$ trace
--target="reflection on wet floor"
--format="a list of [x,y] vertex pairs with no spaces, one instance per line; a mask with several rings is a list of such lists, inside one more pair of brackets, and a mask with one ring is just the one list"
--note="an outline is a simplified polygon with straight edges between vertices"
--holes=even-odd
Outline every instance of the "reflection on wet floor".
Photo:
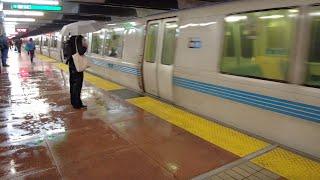
[[82,98],[88,106],[88,110],[74,110],[69,104],[68,74],[56,68],[55,64],[36,60],[35,64],[30,64],[25,54],[19,55],[10,51],[9,68],[4,69],[0,77],[0,177],[4,178],[59,179],[63,178],[72,179],[177,179],[187,179],[234,161],[240,157],[205,141],[129,103],[124,99],[141,96],[127,90],[120,89],[107,92],[92,86],[88,83],[84,84]]

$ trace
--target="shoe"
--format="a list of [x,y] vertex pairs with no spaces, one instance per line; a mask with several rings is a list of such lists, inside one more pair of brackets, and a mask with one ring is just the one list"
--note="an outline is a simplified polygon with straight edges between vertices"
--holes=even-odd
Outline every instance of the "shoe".
[[83,109],[87,109],[87,106],[85,105],[81,105],[82,110]]
[[81,109],[81,107],[73,106],[74,109]]
[[3,65],[3,67],[10,67],[8,66],[10,65],[7,64]]

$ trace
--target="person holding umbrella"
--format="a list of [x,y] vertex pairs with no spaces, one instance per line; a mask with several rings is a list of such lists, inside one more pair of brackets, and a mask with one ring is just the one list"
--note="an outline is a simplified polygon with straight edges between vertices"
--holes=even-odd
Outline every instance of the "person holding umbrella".
[[68,66],[69,64],[69,72],[70,92],[70,97],[73,108],[77,109],[88,108],[82,103],[81,96],[81,92],[83,81],[83,71],[78,73],[73,57],[76,53],[79,53],[79,55],[84,55],[87,50],[87,44],[85,41],[84,37],[81,35],[74,35],[76,36],[71,36],[67,43],[68,53],[70,53],[66,55],[67,61]]
[[84,55],[87,50],[87,44],[84,37],[80,34],[86,34],[86,33],[98,31],[104,27],[104,23],[90,20],[92,21],[81,21],[69,24],[64,26],[60,32],[61,36],[70,36],[69,40],[65,44],[63,50],[66,62],[69,66],[70,95],[71,103],[74,109],[79,109],[88,108],[81,102],[81,92],[83,80],[83,76],[84,76],[83,72],[86,68],[80,68],[80,61],[85,59]]

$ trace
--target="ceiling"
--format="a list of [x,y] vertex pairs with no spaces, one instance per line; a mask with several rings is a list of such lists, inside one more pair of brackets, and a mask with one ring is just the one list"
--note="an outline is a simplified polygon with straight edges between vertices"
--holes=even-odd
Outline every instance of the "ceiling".
[[[25,34],[19,34],[25,36],[29,36],[55,31],[61,29],[64,25],[81,20],[113,21],[123,20],[124,19],[144,16],[161,12],[186,8],[202,5],[210,3],[214,3],[224,1],[222,0],[60,0],[60,5],[64,6],[62,12],[45,12],[45,15],[41,17],[36,17],[36,22],[28,23],[19,23],[15,28],[27,28],[29,32]],[[3,2],[3,10],[9,10],[11,5],[10,3]],[[5,15],[1,14],[2,18]],[[13,17],[19,17],[18,15]]]

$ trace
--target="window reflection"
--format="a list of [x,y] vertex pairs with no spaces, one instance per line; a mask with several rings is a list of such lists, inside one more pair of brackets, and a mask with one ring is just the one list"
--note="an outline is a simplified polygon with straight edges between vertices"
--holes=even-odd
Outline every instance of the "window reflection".
[[274,10],[242,14],[229,16],[225,18],[226,23],[225,32],[224,56],[221,62],[221,71],[225,73],[243,76],[283,81],[285,81],[287,76],[290,50],[293,43],[293,38],[295,33],[296,19],[298,11],[297,9],[286,9],[282,10]]
[[311,86],[320,87],[320,7],[315,7],[309,14],[311,18],[311,28],[310,37],[311,35],[310,41],[308,58],[307,63],[306,84]]

